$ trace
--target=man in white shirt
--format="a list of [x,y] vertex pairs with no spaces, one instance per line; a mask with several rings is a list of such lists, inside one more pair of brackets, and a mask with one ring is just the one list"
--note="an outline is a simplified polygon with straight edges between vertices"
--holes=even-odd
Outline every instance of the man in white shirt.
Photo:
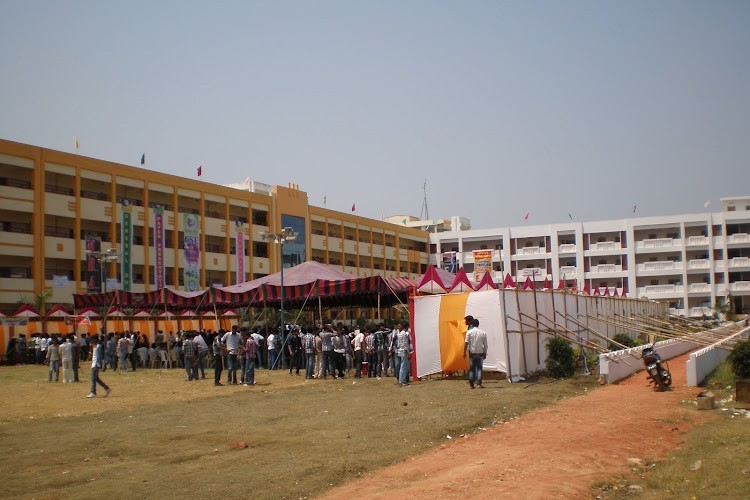
[[277,369],[276,362],[277,358],[276,339],[276,334],[272,331],[268,336],[266,340],[268,349],[268,366],[269,370]]
[[359,329],[355,331],[355,335],[351,342],[353,348],[354,360],[355,378],[361,378],[362,367],[363,359],[363,350],[364,334]]
[[73,361],[73,346],[71,337],[67,337],[67,340],[60,345],[60,354],[63,370],[63,383],[72,383],[74,379],[73,378],[72,359]]
[[237,378],[236,373],[238,366],[237,359],[241,337],[237,329],[237,325],[233,325],[231,331],[226,333],[222,338],[222,342],[225,346],[228,356],[227,370],[228,374],[228,383],[237,385]]
[[92,352],[91,379],[91,391],[87,398],[96,398],[96,388],[97,384],[102,386],[105,390],[105,398],[109,395],[111,391],[110,387],[99,378],[99,371],[102,365],[103,357],[103,348],[101,344],[98,344],[98,337],[93,335],[90,337],[90,348]]
[[[475,382],[479,388],[483,388],[482,381],[482,374],[483,362],[487,354],[487,337],[485,332],[479,328],[479,320],[472,317],[470,327],[466,334],[464,350],[464,359],[469,351],[470,362],[469,379],[470,388],[475,389]],[[467,317],[467,326],[469,326],[469,317]]]

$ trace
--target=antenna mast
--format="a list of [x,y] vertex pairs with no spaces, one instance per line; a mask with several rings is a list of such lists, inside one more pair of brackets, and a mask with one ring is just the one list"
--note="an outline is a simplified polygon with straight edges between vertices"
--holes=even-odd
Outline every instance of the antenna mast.
[[423,202],[420,214],[420,220],[429,220],[429,212],[427,200],[427,196],[426,189],[427,180],[426,178],[422,186],[423,192]]

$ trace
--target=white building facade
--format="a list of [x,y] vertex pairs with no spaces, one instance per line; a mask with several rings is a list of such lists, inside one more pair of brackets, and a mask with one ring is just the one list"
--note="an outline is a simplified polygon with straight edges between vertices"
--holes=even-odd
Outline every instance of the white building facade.
[[669,302],[672,313],[692,317],[712,314],[714,305],[723,303],[730,296],[738,313],[750,313],[750,197],[722,198],[722,212],[601,221],[442,232],[430,234],[431,263],[440,267],[455,256],[456,263],[471,276],[474,269],[474,250],[492,250],[492,269],[494,281],[500,283],[508,273],[517,281],[524,282],[528,276],[540,283],[547,279],[556,286],[562,280],[581,289],[586,285],[592,290],[599,288],[603,294],[605,287],[610,294],[626,292],[628,296]]

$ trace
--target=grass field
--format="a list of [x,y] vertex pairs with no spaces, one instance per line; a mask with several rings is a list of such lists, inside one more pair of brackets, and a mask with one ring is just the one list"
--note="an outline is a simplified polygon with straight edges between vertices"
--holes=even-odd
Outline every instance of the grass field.
[[79,384],[48,383],[46,369],[39,366],[0,367],[0,452],[4,458],[2,497],[64,498],[203,497],[238,495],[256,498],[309,498],[337,485],[447,442],[467,434],[596,387],[595,376],[556,382],[542,379],[536,383],[510,384],[503,380],[485,380],[485,390],[470,390],[464,380],[432,380],[398,388],[392,378],[306,381],[287,372],[257,371],[255,387],[227,386],[214,388],[211,371],[206,380],[186,382],[183,370],[141,370],[124,374],[108,371],[101,376],[114,390],[108,398],[88,399],[88,372]]
[[724,362],[708,379],[705,386],[716,394],[717,410],[710,410],[718,418],[688,433],[685,444],[666,459],[655,463],[650,461],[634,468],[632,474],[615,477],[597,484],[593,491],[596,498],[612,499],[635,498],[652,500],[671,499],[750,499],[750,416],[745,412],[735,410],[734,393],[734,379],[728,364]]

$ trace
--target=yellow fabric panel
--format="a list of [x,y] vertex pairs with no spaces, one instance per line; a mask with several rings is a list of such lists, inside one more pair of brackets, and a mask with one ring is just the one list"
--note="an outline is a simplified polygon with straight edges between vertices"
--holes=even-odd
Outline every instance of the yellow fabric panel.
[[11,336],[10,332],[10,328],[5,326],[0,326],[0,354],[5,355],[6,353],[7,346]]
[[217,330],[216,323],[215,319],[210,319],[207,317],[203,317],[202,322],[203,329],[216,331]]
[[442,296],[439,315],[439,333],[440,343],[441,363],[443,371],[465,370],[469,369],[468,357],[464,359],[463,354],[465,335],[465,326],[464,319],[469,293],[447,294]]

